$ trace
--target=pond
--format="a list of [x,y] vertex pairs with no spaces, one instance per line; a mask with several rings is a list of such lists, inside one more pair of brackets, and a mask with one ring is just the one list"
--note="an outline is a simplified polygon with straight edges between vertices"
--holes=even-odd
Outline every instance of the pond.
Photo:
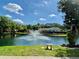
[[10,38],[6,38],[0,39],[0,46],[25,46],[38,45],[45,45],[49,44],[56,45],[68,44],[67,38],[65,37],[51,37],[45,36],[41,34],[37,31],[30,31],[30,34],[28,35],[22,35]]

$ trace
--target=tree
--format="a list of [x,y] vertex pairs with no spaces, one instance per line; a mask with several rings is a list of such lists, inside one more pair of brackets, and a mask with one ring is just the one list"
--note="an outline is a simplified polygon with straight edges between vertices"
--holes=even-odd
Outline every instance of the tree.
[[3,34],[4,30],[5,32],[7,28],[8,29],[10,27],[11,23],[9,22],[11,22],[8,17],[0,16],[0,24],[1,34]]
[[76,42],[76,40],[79,30],[78,31],[79,27],[79,6],[76,2],[75,4],[75,0],[73,3],[73,0],[61,0],[59,3],[59,7],[60,11],[64,12],[65,14],[65,19],[64,24],[66,28],[70,30],[68,33],[68,40],[70,44],[70,46],[74,46]]
[[22,31],[20,30],[25,31],[27,30],[27,26],[22,24],[17,23],[13,21],[9,18],[4,16],[0,16],[0,37],[2,35],[6,32],[8,32],[14,35],[15,35],[15,30],[16,30],[20,31],[18,30]]

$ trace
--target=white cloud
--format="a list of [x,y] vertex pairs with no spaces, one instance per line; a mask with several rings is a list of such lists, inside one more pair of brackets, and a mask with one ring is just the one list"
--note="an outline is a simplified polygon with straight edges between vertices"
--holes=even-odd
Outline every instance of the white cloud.
[[24,16],[24,14],[19,12],[23,10],[23,9],[20,5],[13,3],[8,3],[7,5],[3,6],[3,8],[11,12],[13,12],[20,15]]
[[12,18],[12,16],[7,14],[8,15],[4,15],[7,17]]
[[48,1],[43,1],[44,5],[47,5],[48,3]]
[[24,16],[24,14],[22,13],[18,13],[22,16]]
[[40,14],[39,13],[38,10],[34,10],[33,14],[36,15]]
[[51,1],[52,0],[43,0],[41,6],[43,6],[44,7],[49,5]]
[[48,5],[50,1],[48,0],[42,0],[41,3],[39,3],[35,6],[44,7]]
[[15,22],[23,24],[24,22],[20,19],[16,19],[12,20],[15,21]]
[[38,20],[42,21],[46,21],[46,19],[45,18],[41,18]]
[[53,14],[50,14],[49,17],[55,17],[57,15]]
[[38,15],[38,12],[34,12],[34,15]]

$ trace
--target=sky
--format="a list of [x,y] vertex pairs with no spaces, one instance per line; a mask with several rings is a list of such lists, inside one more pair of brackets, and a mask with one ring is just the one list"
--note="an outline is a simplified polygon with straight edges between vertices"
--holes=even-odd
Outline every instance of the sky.
[[12,20],[19,23],[26,24],[35,24],[39,23],[43,24],[48,23],[56,23],[63,24],[63,20],[64,21],[62,16],[64,15],[64,14],[58,11],[58,6],[57,8],[59,0],[0,0],[0,16],[5,16],[11,18],[11,20]]

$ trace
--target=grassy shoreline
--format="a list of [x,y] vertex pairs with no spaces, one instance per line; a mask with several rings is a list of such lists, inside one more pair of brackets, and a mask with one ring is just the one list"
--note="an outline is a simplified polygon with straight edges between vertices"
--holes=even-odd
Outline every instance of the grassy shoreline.
[[54,37],[52,36],[61,37],[66,37],[68,35],[66,34],[47,34],[47,36],[49,36]]
[[65,47],[57,46],[53,46],[53,50],[45,50],[45,47],[47,46],[0,46],[0,56],[48,56],[61,57],[65,57],[63,56],[68,57],[69,55],[69,57],[73,56],[74,57],[78,57],[79,55],[79,49],[70,49]]

